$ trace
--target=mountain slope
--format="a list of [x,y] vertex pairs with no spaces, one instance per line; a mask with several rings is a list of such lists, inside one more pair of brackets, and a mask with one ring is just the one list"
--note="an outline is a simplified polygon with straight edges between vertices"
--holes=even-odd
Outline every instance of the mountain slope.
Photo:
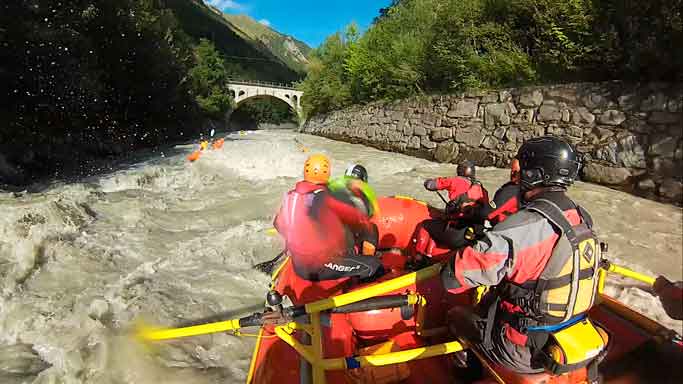
[[230,23],[243,32],[253,40],[265,45],[272,53],[284,62],[290,67],[301,73],[305,73],[305,67],[308,63],[308,56],[312,49],[304,43],[290,36],[282,34],[246,15],[223,14],[223,17]]
[[172,10],[179,22],[181,27],[192,39],[197,41],[202,38],[210,39],[223,55],[230,69],[234,76],[246,79],[288,83],[302,79],[301,67],[291,66],[262,43],[228,21],[214,8],[207,5],[201,0],[165,0],[166,6]]

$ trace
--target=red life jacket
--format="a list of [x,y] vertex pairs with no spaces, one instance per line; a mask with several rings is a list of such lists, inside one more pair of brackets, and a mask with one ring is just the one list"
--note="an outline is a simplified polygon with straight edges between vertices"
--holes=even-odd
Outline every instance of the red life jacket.
[[489,203],[488,196],[488,192],[478,180],[464,177],[457,176],[452,178],[440,179],[442,184],[449,192],[449,199],[452,201],[457,201],[458,212],[449,217],[459,219],[472,216],[476,208],[483,206]]
[[295,189],[290,191],[284,196],[281,208],[276,221],[276,228],[284,238],[296,272],[302,277],[317,273],[324,264],[342,255],[348,251],[348,232],[339,218],[332,210],[321,204],[314,206],[317,194],[327,193],[327,187],[302,181],[297,183]]

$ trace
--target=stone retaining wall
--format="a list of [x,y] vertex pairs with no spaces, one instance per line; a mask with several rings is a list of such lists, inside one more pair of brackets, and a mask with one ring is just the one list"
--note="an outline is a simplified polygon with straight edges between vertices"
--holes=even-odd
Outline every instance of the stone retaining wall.
[[683,117],[683,84],[628,84],[620,82],[586,83],[501,90],[496,92],[487,92],[415,98],[389,103],[373,103],[310,118],[301,128],[304,132],[350,142],[354,142],[443,162],[457,162],[463,159],[474,160],[478,165],[506,167],[524,140],[535,136],[550,134],[562,136],[583,152],[587,161],[581,173],[584,180],[616,187],[650,197],[681,204],[683,197]]

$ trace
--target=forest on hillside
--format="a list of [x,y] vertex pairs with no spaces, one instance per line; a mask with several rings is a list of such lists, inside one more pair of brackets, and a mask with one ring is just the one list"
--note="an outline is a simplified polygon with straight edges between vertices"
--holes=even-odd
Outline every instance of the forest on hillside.
[[300,86],[306,96],[302,100],[307,116],[322,113],[354,104],[377,100],[398,99],[418,94],[455,92],[466,90],[548,83],[614,80],[643,81],[683,81],[683,0],[394,0],[390,6],[383,9],[368,30],[362,36],[355,25],[351,25],[343,32],[332,35],[313,53],[308,75]]
[[[295,81],[299,75],[273,56],[267,56],[244,41],[201,4],[186,0],[119,0],[115,1],[79,0],[32,0],[28,1],[3,1],[0,5],[0,183],[22,185],[43,177],[60,177],[62,172],[88,173],[90,161],[119,157],[131,153],[137,148],[150,147],[196,137],[209,124],[222,120],[233,104],[225,83],[230,77],[245,78],[268,76],[264,81]],[[263,57],[258,63],[252,63],[257,57]]]

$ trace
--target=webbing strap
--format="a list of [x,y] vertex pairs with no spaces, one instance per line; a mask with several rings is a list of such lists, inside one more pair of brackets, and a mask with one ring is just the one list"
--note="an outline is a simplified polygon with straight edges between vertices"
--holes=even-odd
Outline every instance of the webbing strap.
[[[541,280],[545,282],[545,290],[555,289],[560,288],[564,286],[570,285],[572,281],[572,274],[567,274],[553,279]],[[593,267],[579,270],[579,280],[583,280],[591,278],[595,275],[595,271]]]
[[573,249],[577,251],[579,242],[576,233],[571,224],[564,215],[562,210],[556,204],[549,200],[543,199],[536,199],[527,208],[541,214],[549,220],[553,224],[560,229],[567,238],[572,246]]

